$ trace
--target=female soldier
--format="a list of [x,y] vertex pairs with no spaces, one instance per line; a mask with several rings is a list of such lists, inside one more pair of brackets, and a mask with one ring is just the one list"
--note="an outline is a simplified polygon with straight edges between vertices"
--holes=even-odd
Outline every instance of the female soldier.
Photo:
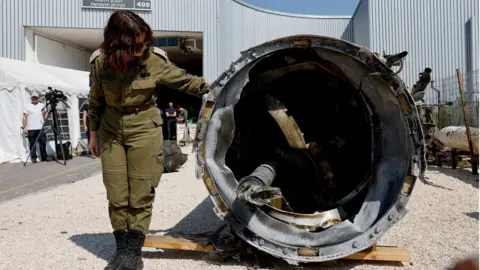
[[207,85],[202,77],[187,76],[167,59],[164,52],[152,46],[153,40],[152,31],[145,21],[133,12],[119,11],[112,14],[104,31],[104,41],[98,50],[91,56],[91,86],[89,99],[90,109],[89,113],[91,138],[90,145],[91,152],[98,157],[101,153],[103,179],[107,194],[109,215],[116,242],[116,256],[104,269],[143,269],[143,262],[141,258],[141,249],[150,225],[155,189],[158,185],[163,172],[162,121],[159,110],[155,107],[156,97],[155,87],[160,85],[201,96],[207,92]]

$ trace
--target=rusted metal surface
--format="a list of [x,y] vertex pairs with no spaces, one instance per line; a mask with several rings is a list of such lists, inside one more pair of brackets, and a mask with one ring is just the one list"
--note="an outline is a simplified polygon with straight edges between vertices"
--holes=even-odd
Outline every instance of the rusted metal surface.
[[275,120],[278,124],[285,136],[291,148],[296,149],[306,149],[307,147],[304,139],[300,129],[297,123],[293,117],[287,113],[288,109],[279,101],[268,95],[267,96],[267,100],[269,113]]
[[319,254],[319,250],[314,248],[299,248],[298,250],[298,254],[301,256],[311,256],[309,257],[318,256]]
[[270,206],[267,206],[271,209],[267,209],[266,212],[269,215],[285,222],[294,226],[312,231],[318,230],[319,228],[326,229],[342,221],[339,213],[337,209],[328,210],[320,213],[308,214],[304,214],[294,213],[290,211],[286,211],[282,210],[274,209]]
[[203,180],[205,185],[208,191],[211,196],[215,196],[219,194],[218,193],[216,189],[215,185],[207,171],[205,173],[204,171]]

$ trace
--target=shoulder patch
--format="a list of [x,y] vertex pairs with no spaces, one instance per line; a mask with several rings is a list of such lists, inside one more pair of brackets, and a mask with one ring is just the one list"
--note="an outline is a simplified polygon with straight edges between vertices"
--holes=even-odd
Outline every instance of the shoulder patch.
[[169,61],[167,53],[163,50],[157,47],[152,47],[152,52],[157,55],[158,55],[164,59],[168,61]]
[[94,64],[93,63],[97,57],[101,55],[102,53],[100,49],[98,49],[94,51],[91,56],[89,60],[90,64]]

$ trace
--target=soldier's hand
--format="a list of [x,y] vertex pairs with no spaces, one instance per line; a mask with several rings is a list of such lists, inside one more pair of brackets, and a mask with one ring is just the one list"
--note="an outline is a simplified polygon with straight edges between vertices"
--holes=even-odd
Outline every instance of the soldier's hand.
[[28,134],[28,131],[27,127],[24,127],[23,130],[25,134]]
[[89,148],[91,153],[95,156],[100,156],[100,151],[99,144],[97,140],[96,132],[91,132],[90,143]]

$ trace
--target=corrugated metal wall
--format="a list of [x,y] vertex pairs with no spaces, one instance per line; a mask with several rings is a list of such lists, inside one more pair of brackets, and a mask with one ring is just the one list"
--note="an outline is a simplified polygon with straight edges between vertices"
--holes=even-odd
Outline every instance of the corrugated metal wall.
[[467,36],[467,49],[468,47],[467,54],[467,71],[472,71],[480,69],[479,57],[480,59],[480,40],[479,29],[480,19],[479,21],[480,16],[475,16],[470,18],[467,24],[466,32]]
[[[480,68],[480,15],[475,15],[477,16],[473,17],[472,24],[472,40],[473,44],[472,48],[473,52],[472,54],[473,68],[475,70],[479,70]],[[480,9],[480,7],[477,8]]]
[[231,61],[239,57],[239,52],[255,45],[287,35],[312,34],[326,35],[353,41],[353,30],[350,23],[352,16],[305,16],[266,11],[248,5],[242,2],[232,1],[224,1],[220,0],[220,24],[219,31],[222,38],[220,48],[222,57],[220,60],[219,65],[223,68],[227,67]]
[[[178,31],[203,32],[204,38],[204,75],[208,81],[214,80],[229,64],[240,56],[240,51],[264,42],[270,39],[293,34],[320,34],[353,40],[353,31],[350,23],[350,17],[327,17],[292,15],[269,12],[251,7],[239,1],[227,0],[155,0],[152,5],[153,11],[140,14],[151,26],[153,30],[166,31]],[[81,0],[0,0],[0,57],[4,57],[25,60],[25,47],[24,26],[50,27],[95,28],[103,28],[112,11],[105,10],[81,9]]]
[[[379,52],[396,53],[407,49],[409,53],[405,62],[406,66],[400,75],[404,79],[408,86],[412,86],[418,78],[418,74],[426,67],[431,67],[433,71],[433,80],[439,81],[443,78],[454,76],[456,68],[460,68],[464,74],[467,70],[467,60],[478,54],[478,45],[468,56],[468,43],[471,38],[467,31],[469,20],[473,17],[479,17],[479,0],[368,0],[370,15],[370,49]],[[431,102],[436,102],[435,93],[427,90],[427,99]],[[478,19],[476,25],[478,31]],[[476,37],[478,42],[478,32]]]
[[370,16],[369,7],[369,0],[360,0],[360,1],[356,9],[352,18],[353,30],[354,42],[365,47],[370,48],[370,28],[371,26],[369,16]]

